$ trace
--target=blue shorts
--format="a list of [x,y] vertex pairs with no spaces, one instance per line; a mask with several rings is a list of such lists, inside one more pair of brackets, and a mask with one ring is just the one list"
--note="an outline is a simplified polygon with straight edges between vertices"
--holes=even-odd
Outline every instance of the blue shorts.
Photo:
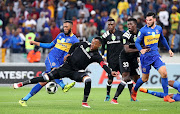
[[61,66],[64,62],[64,57],[58,58],[53,57],[55,56],[49,55],[46,57],[45,63],[46,67],[46,73],[50,72],[52,68],[56,68]]
[[140,57],[141,63],[142,73],[147,74],[149,74],[151,68],[151,64],[156,70],[160,70],[158,69],[162,66],[165,66],[165,64],[162,60],[160,55],[153,56],[149,56],[141,55]]
[[176,93],[178,94],[174,94],[173,97],[173,99],[176,101],[180,101],[180,94]]

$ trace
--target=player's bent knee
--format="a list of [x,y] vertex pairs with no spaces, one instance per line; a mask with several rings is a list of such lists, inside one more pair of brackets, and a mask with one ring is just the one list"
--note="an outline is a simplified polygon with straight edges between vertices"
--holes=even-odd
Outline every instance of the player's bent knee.
[[167,78],[167,72],[163,72],[161,75],[162,78]]
[[91,78],[88,76],[84,77],[84,81],[83,79],[84,83],[86,83],[91,82]]
[[142,79],[143,82],[147,82],[148,80],[148,78],[142,78]]

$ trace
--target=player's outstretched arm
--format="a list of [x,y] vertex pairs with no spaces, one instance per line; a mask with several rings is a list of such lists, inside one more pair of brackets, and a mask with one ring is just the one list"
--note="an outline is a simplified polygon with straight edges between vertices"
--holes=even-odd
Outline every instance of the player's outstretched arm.
[[30,44],[33,45],[40,46],[40,42],[32,41],[30,41]]

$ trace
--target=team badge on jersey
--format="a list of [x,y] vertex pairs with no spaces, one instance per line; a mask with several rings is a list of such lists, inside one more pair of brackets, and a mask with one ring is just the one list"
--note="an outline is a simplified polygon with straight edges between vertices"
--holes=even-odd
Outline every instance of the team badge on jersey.
[[115,37],[113,33],[112,36],[113,37],[111,37],[113,41],[116,39],[116,35]]
[[159,34],[158,28],[157,30],[156,28],[156,33]]
[[54,62],[53,61],[52,66],[55,66],[57,64]]
[[90,47],[87,47],[86,50],[86,52],[89,52],[90,51]]
[[133,39],[135,43],[137,38],[135,34]]

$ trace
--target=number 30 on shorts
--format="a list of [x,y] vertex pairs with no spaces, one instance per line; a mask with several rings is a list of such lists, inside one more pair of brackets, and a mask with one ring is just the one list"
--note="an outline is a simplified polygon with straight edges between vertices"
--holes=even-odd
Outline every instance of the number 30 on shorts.
[[129,67],[129,63],[127,62],[123,62],[123,67]]

